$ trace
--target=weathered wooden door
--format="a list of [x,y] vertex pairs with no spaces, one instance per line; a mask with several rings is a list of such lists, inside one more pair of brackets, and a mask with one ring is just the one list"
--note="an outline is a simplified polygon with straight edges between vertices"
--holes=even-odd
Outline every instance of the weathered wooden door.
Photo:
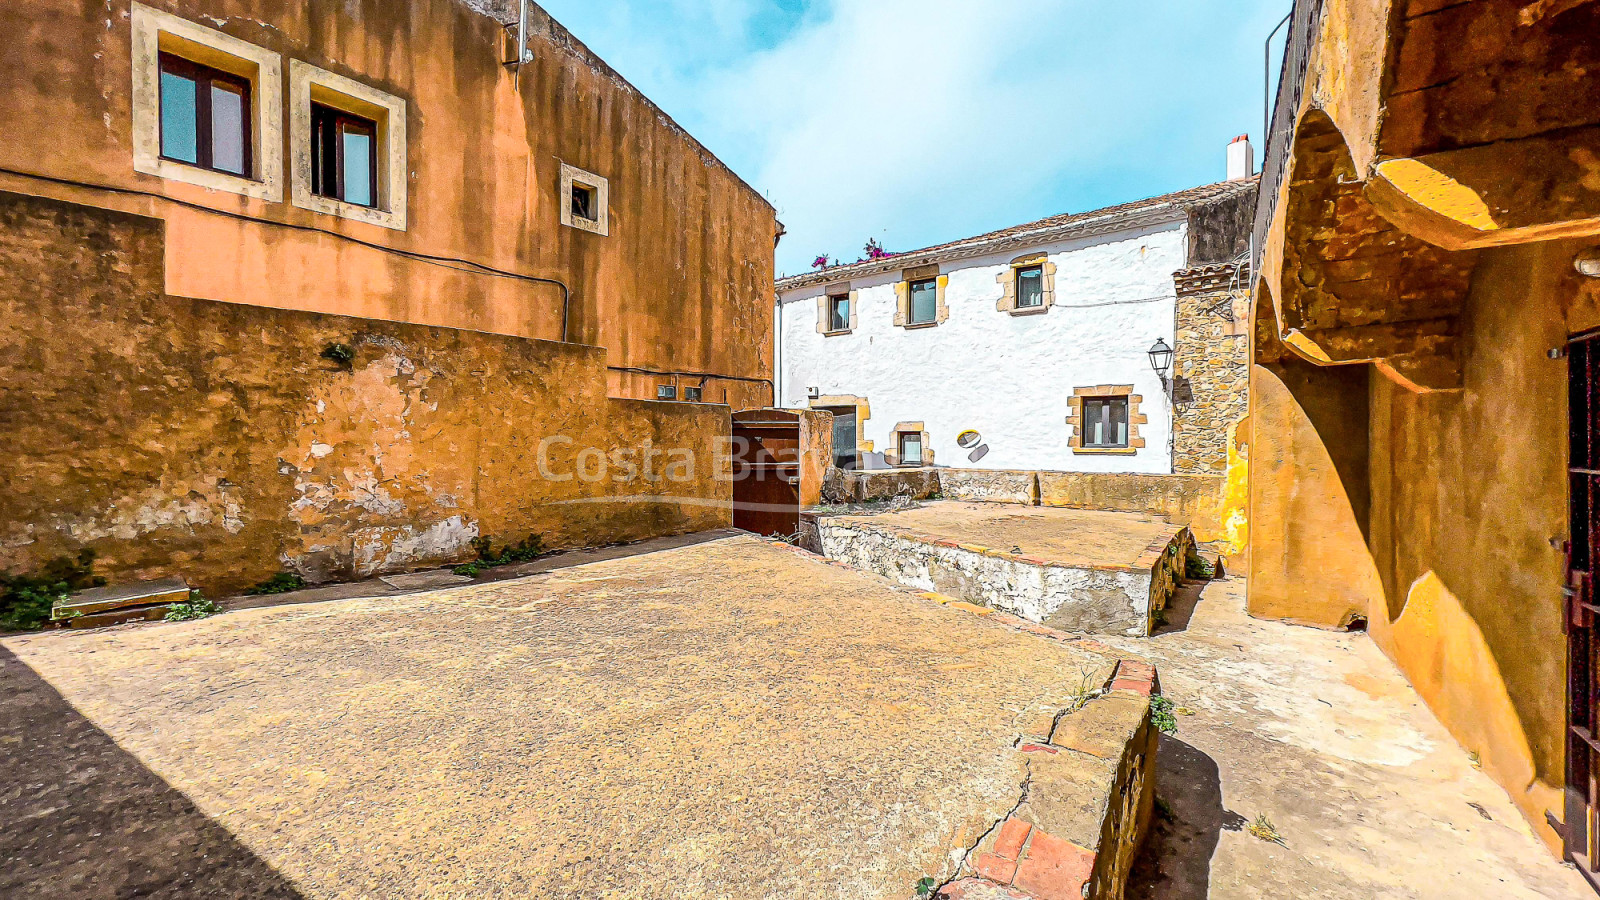
[[1600,736],[1600,693],[1597,615],[1600,611],[1594,577],[1596,560],[1600,560],[1600,332],[1573,338],[1568,346],[1569,366],[1570,443],[1569,464],[1570,512],[1565,622],[1568,647],[1568,721],[1565,835],[1567,854],[1594,886],[1599,884],[1600,843]]
[[763,535],[792,536],[799,532],[800,496],[800,452],[799,417],[794,413],[781,410],[762,409],[736,413],[733,418],[733,523],[735,527]]

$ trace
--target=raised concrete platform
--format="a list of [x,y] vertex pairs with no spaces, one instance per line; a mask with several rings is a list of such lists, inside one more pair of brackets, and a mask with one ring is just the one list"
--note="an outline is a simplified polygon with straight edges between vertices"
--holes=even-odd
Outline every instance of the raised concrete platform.
[[[1155,671],[1100,644],[965,604],[946,603],[782,544],[741,535],[459,588],[230,611],[204,620],[0,638],[0,748],[0,783],[28,787],[0,793],[0,897],[99,900],[131,896],[421,900],[449,897],[712,898],[907,900],[921,880],[1073,900],[1119,889],[1125,848],[1138,845],[1149,800],[1148,700]],[[1002,822],[1027,823],[1026,840],[994,845]],[[1015,873],[976,859],[980,850],[1017,864]]]
[[1000,504],[943,501],[905,510],[876,514],[817,517],[818,546],[823,555],[911,586],[1009,612],[1028,620],[1069,631],[1148,636],[1181,578],[1195,544],[1188,528],[1141,514]]

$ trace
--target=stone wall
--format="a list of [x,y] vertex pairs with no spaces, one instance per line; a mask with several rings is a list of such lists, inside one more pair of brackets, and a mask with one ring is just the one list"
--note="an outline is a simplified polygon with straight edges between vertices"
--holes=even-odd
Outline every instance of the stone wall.
[[1237,265],[1224,264],[1187,269],[1177,273],[1177,326],[1173,368],[1174,436],[1174,471],[1181,474],[1222,474],[1228,470],[1229,430],[1248,414],[1249,367],[1247,334],[1248,278]]
[[1197,542],[1231,557],[1243,549],[1238,536],[1244,529],[1246,497],[1231,491],[1233,475],[1154,475],[1127,473],[1040,472],[1001,472],[939,468],[848,471],[829,469],[822,497],[826,503],[855,503],[904,497],[914,500],[936,497],[1139,513],[1159,516],[1174,524],[1187,525]]
[[[469,558],[474,536],[510,542],[537,533],[550,548],[583,546],[726,526],[731,522],[731,489],[721,445],[730,429],[725,407],[607,399],[603,349],[465,331],[174,297],[164,292],[164,225],[160,220],[0,192],[0,454],[7,462],[6,490],[0,493],[0,570],[29,571],[53,557],[91,547],[100,554],[98,570],[115,581],[179,574],[212,592],[238,590],[287,568],[316,581],[412,569]],[[349,361],[327,358],[338,344],[350,349]]]

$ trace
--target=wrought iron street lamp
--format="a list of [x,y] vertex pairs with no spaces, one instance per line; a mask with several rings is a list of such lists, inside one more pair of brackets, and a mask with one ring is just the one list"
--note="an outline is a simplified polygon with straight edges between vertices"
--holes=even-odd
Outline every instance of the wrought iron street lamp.
[[1147,353],[1152,366],[1164,385],[1167,381],[1167,377],[1170,370],[1174,351],[1165,343],[1164,339],[1159,338]]

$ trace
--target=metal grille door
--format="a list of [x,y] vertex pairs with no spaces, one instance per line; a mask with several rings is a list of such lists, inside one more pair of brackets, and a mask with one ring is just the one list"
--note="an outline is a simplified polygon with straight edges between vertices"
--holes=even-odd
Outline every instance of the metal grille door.
[[1567,853],[1594,885],[1600,859],[1596,810],[1600,808],[1600,720],[1597,716],[1600,685],[1597,681],[1597,602],[1593,576],[1600,530],[1597,514],[1600,510],[1600,332],[1572,339],[1568,347],[1569,365],[1570,444],[1569,461],[1570,520],[1566,627],[1568,639],[1568,723],[1565,834]]

